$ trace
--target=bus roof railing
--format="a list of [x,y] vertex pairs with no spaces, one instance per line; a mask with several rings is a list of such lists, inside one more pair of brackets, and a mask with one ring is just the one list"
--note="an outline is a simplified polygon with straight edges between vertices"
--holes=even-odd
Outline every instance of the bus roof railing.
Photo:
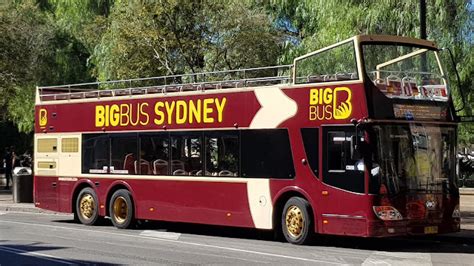
[[292,69],[293,65],[284,65],[253,68],[222,71],[217,71],[176,75],[129,79],[107,81],[48,86],[38,86],[39,101],[70,100],[88,98],[95,98],[130,95],[174,92],[195,91],[202,91],[214,89],[221,89],[245,87],[266,86],[291,83]]

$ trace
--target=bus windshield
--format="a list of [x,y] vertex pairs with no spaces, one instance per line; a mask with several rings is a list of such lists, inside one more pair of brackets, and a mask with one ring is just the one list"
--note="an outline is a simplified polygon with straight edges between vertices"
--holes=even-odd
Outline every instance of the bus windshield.
[[382,93],[391,98],[407,98],[423,100],[424,99],[443,101],[448,101],[447,93],[448,94],[446,82],[443,76],[437,55],[435,51],[429,49],[406,45],[394,44],[380,44],[370,43],[362,45],[363,56],[365,68],[368,77]]
[[455,127],[449,127],[419,124],[409,124],[405,125],[378,125],[373,127],[374,139],[374,161],[371,168],[372,182],[371,187],[375,190],[374,193],[387,194],[397,194],[403,192],[448,193],[453,192],[456,187],[455,172]]

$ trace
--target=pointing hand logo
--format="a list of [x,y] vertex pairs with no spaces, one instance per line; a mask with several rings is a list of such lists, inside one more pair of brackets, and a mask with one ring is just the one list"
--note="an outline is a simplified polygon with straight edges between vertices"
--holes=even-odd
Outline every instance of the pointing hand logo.
[[[334,109],[334,119],[346,119],[350,116],[352,112],[351,96],[351,91],[346,87],[338,87],[334,89],[334,90],[333,111]],[[347,96],[346,100],[342,101],[338,104],[339,100],[338,99],[342,94],[346,94]]]
[[45,109],[40,109],[39,112],[39,124],[41,128],[45,127],[47,124],[47,110]]

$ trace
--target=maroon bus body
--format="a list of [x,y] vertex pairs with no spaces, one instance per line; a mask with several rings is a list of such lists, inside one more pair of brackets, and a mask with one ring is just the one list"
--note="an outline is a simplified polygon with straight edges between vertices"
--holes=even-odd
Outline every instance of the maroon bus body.
[[[459,198],[439,195],[437,201],[443,203],[446,213],[443,217],[448,217],[439,222],[439,217],[421,221],[382,221],[375,216],[372,208],[381,200],[381,196],[369,194],[368,183],[369,175],[365,173],[365,193],[357,193],[346,191],[323,183],[322,170],[316,176],[304,161],[306,157],[300,129],[311,127],[321,128],[330,125],[351,125],[351,120],[368,118],[368,110],[364,84],[355,82],[321,87],[317,85],[286,88],[280,90],[297,104],[297,113],[276,127],[288,130],[296,176],[291,179],[273,179],[270,175],[270,192],[274,213],[292,196],[300,196],[307,199],[312,208],[314,221],[314,232],[324,234],[376,237],[423,233],[423,228],[430,224],[439,226],[439,233],[459,231],[459,224],[450,219],[452,211],[459,202]],[[124,97],[104,98],[95,101],[75,102],[56,104],[47,102],[36,106],[36,114],[42,109],[47,111],[47,127],[42,126],[36,121],[35,130],[37,134],[76,132],[80,133],[84,132],[171,131],[180,130],[245,129],[249,127],[253,118],[262,107],[252,89],[221,92],[217,91],[195,94],[170,94],[171,96],[157,94],[153,97]],[[136,207],[134,217],[137,219],[170,221],[255,228],[247,199],[248,193],[245,183],[235,183],[212,181],[147,180],[146,177],[129,179],[108,177],[104,178],[99,175],[95,178],[76,176],[63,178],[55,176],[36,178],[34,185],[36,206],[48,210],[70,213],[74,211],[75,199],[79,191],[87,185],[97,192],[100,207],[99,216],[106,216],[112,190],[118,186],[126,188],[130,191]],[[209,114],[213,121],[209,123],[191,123],[177,124],[173,121],[160,124],[154,123],[156,116],[154,107],[158,101],[191,101],[226,98],[226,105],[220,122],[215,110]],[[336,120],[332,115],[325,116],[323,120],[309,120],[309,97],[311,89],[321,89],[347,87],[351,92],[351,113],[348,118]],[[97,127],[95,119],[96,105],[128,104],[133,113],[140,112],[147,113],[148,117],[139,118],[145,124]],[[319,169],[323,169],[324,160],[331,160],[319,148]],[[318,146],[323,148],[323,134],[319,133]],[[144,103],[142,111],[137,106]]]

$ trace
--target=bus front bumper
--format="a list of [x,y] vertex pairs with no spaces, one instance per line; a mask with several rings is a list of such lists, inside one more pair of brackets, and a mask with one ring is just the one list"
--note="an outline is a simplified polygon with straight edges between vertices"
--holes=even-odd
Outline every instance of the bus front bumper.
[[445,221],[413,221],[409,220],[395,221],[369,221],[368,226],[368,237],[385,237],[398,236],[419,235],[423,235],[442,234],[458,232],[460,231],[460,218],[455,218]]

